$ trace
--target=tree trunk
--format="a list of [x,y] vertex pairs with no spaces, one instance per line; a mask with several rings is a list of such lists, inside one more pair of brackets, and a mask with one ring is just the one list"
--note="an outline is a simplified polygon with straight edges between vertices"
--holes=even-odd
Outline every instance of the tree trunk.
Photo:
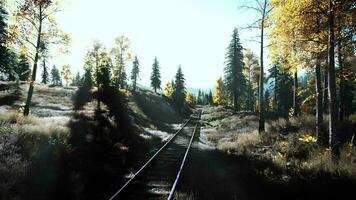
[[328,18],[329,24],[329,42],[328,56],[329,54],[328,76],[329,88],[328,86],[329,100],[329,119],[330,117],[329,126],[329,144],[331,148],[333,156],[338,156],[339,154],[339,150],[340,144],[338,136],[337,123],[337,111],[336,92],[335,69],[334,49],[335,45],[334,26],[334,9],[333,5],[332,0],[329,0],[329,20]]
[[[264,113],[264,104],[263,95],[264,91],[263,87],[264,79],[263,75],[264,73],[263,60],[264,36],[264,13],[263,13],[261,25],[261,34],[260,59],[260,71],[259,90],[259,133],[261,133],[265,132],[265,127],[264,122],[265,124]],[[266,2],[265,3],[266,5]]]
[[293,100],[294,116],[298,116],[299,114],[299,109],[298,94],[297,95],[298,91],[298,80],[297,69],[294,73],[294,87]]
[[326,65],[324,71],[324,81],[323,98],[323,111],[324,113],[328,113],[328,104],[329,106],[328,101],[329,101],[328,98],[328,68],[327,66],[329,65]]
[[249,82],[248,86],[249,84],[248,88],[249,86],[248,91],[248,104],[247,102],[248,110],[251,111],[252,111],[251,100],[251,91],[252,93],[251,89],[252,85],[251,87],[251,68],[249,68],[248,75],[248,84]]
[[42,21],[42,9],[40,5],[39,22],[39,26],[37,38],[36,49],[35,55],[33,68],[32,73],[32,75],[30,83],[27,97],[26,102],[24,109],[24,116],[28,116],[29,115],[30,107],[31,102],[34,88],[34,84],[36,79],[37,65],[39,57],[39,52],[41,43]]
[[345,89],[344,70],[344,65],[342,55],[341,33],[340,26],[338,31],[340,35],[337,41],[338,53],[338,58],[339,68],[340,82],[339,103],[339,120],[342,121],[343,121],[345,113]]
[[322,100],[322,92],[321,73],[321,67],[318,59],[315,71],[316,81],[316,92],[317,96],[316,101],[316,132],[319,144],[324,145],[322,146],[327,146],[327,135],[325,135],[325,133],[323,129],[323,119]]

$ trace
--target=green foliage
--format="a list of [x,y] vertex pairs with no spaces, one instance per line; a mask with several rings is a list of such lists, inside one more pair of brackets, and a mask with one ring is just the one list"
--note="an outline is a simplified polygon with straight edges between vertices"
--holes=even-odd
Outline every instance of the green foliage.
[[50,81],[49,80],[48,68],[46,64],[46,59],[43,59],[42,62],[42,76],[41,74],[42,79],[41,83],[46,84]]
[[62,86],[62,81],[59,70],[57,69],[55,65],[54,64],[51,70],[51,85],[54,86]]
[[139,77],[139,71],[140,73],[139,65],[139,61],[136,55],[133,62],[133,64],[131,73],[131,77],[132,85],[134,91],[136,90],[137,80]]
[[[156,90],[161,88],[161,77],[160,73],[159,64],[157,59],[155,56],[154,62],[152,66],[151,82],[151,86],[154,90],[156,92],[158,91]],[[183,99],[184,101],[184,98]]]
[[[96,41],[94,41],[93,46],[87,53],[86,58],[85,64],[86,64],[85,68],[91,72],[92,72],[93,78],[98,89],[102,88],[104,86],[109,86],[111,82],[110,76],[111,70],[112,66],[113,68],[112,62],[105,48],[100,42]],[[89,81],[88,76],[86,79]],[[85,77],[87,76],[86,74]]]
[[116,87],[123,88],[121,89],[127,88],[127,82],[126,65],[127,61],[131,60],[130,46],[130,42],[129,38],[123,35],[121,35],[115,39],[115,46],[112,50],[113,55],[114,53],[115,61],[113,67],[113,72],[112,77],[113,85]]
[[82,85],[82,78],[79,72],[80,71],[78,71],[72,82],[73,87],[74,86],[78,86]]
[[30,65],[26,54],[25,53],[21,53],[19,57],[19,62],[17,68],[15,68],[15,71],[18,75],[20,80],[23,81],[27,81],[29,78],[31,70],[30,69]]
[[91,70],[92,69],[89,68],[85,69],[85,71],[83,79],[83,86],[87,88],[92,89],[93,85],[92,74],[91,75]]
[[290,109],[293,105],[293,80],[289,73],[284,69],[282,68],[280,64],[276,62],[271,66],[273,67],[269,69],[270,75],[269,73],[268,79],[271,79],[270,83],[270,87],[269,90],[273,90],[274,97],[272,98],[273,106],[271,109],[276,112],[280,116],[288,117],[288,112],[289,114]]
[[243,58],[243,48],[241,45],[239,35],[236,27],[233,32],[231,41],[227,49],[227,52],[225,58],[225,66],[224,70],[225,74],[224,79],[227,91],[227,94],[230,99],[233,99],[233,103],[235,111],[241,110],[241,103],[246,91],[246,82],[245,78],[243,74],[244,65]]
[[176,105],[178,109],[182,109],[184,105],[184,102],[186,94],[185,82],[184,75],[183,75],[181,66],[179,66],[177,72],[175,76],[174,89],[172,96],[175,104]]
[[4,1],[0,1],[0,74],[4,74],[5,76],[9,76],[11,73],[11,66],[9,63],[9,62],[11,58],[10,51],[7,47],[6,45],[7,33],[7,16],[8,14],[6,10],[5,9],[5,3]]

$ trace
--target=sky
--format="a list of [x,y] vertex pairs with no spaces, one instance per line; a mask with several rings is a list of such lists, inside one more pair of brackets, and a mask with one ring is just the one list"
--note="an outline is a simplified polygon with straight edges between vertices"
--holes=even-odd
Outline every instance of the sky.
[[[62,11],[58,13],[56,17],[60,28],[71,36],[70,53],[66,55],[54,54],[52,60],[58,67],[68,63],[72,68],[74,74],[78,71],[83,73],[84,57],[94,40],[99,40],[109,49],[113,47],[115,37],[125,34],[131,41],[131,52],[139,57],[141,71],[139,83],[146,86],[150,85],[150,76],[154,57],[157,57],[161,68],[162,86],[173,79],[179,64],[181,66],[186,79],[186,86],[192,88],[213,88],[216,79],[223,75],[225,53],[234,27],[246,26],[257,18],[252,13],[238,9],[239,0],[118,0],[65,0]],[[258,44],[247,41],[257,34],[256,30],[239,31],[243,47],[252,49],[258,55]],[[132,62],[128,62],[126,71],[130,74]]]

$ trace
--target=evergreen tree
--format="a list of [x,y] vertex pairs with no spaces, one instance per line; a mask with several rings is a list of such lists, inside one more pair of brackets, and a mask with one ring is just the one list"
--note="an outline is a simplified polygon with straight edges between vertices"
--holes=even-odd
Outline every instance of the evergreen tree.
[[51,85],[54,86],[62,86],[62,81],[59,71],[54,64],[51,70]]
[[92,89],[93,85],[92,75],[91,70],[90,68],[86,68],[85,71],[84,76],[82,81],[83,83],[83,87],[85,87],[91,89]]
[[137,82],[137,78],[138,80],[140,70],[139,69],[139,62],[137,56],[135,56],[133,63],[133,65],[131,73],[131,78],[133,90],[134,91],[136,90]]
[[20,81],[25,81],[29,79],[30,73],[30,65],[26,54],[25,53],[21,53],[19,57],[19,62],[17,68],[15,68],[15,72],[18,74]]
[[46,84],[50,81],[49,80],[48,68],[46,64],[46,59],[44,59],[46,58],[42,59],[42,70],[43,68],[42,73],[42,79],[41,83]]
[[208,97],[208,101],[209,105],[213,105],[213,95],[211,90],[210,89]]
[[[157,58],[155,56],[154,62],[152,66],[151,82],[151,86],[154,90],[156,94],[158,88],[159,90],[161,87],[161,82],[160,78],[161,80],[159,65]],[[184,98],[183,99],[184,101]]]
[[183,75],[181,66],[179,66],[177,72],[175,76],[174,89],[174,91],[172,95],[174,101],[177,108],[181,110],[183,108],[184,104],[184,102],[186,94],[185,82],[184,75]]
[[268,77],[268,79],[272,79],[272,81],[270,81],[270,85],[269,90],[270,90],[274,89],[273,94],[273,110],[277,112],[280,116],[284,117],[288,117],[288,113],[292,107],[293,105],[293,80],[288,71],[282,67],[281,67],[279,63],[274,63],[269,71],[270,73]]
[[11,65],[9,64],[11,57],[9,49],[6,47],[7,29],[7,18],[8,14],[6,10],[5,9],[5,1],[1,0],[0,3],[0,74],[3,74],[8,77],[11,76]]
[[78,86],[82,85],[82,77],[80,75],[79,71],[78,71],[72,82],[73,87],[74,86]]
[[224,78],[227,91],[229,95],[233,100],[234,110],[238,112],[241,108],[241,101],[245,93],[246,89],[246,81],[243,72],[244,65],[243,58],[243,54],[242,52],[243,48],[241,45],[237,29],[235,28],[232,35],[232,39],[227,49],[226,58],[225,62],[226,66],[224,70],[225,72],[225,78]]

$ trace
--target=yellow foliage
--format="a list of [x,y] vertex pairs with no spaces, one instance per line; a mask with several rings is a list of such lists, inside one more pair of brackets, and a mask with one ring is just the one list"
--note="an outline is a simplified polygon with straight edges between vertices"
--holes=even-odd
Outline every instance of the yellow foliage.
[[171,97],[173,93],[173,88],[172,83],[168,82],[167,82],[164,88],[164,95],[168,97]]
[[316,143],[317,142],[317,138],[309,135],[301,135],[303,136],[299,138],[299,142],[300,141],[307,143]]
[[216,82],[215,91],[213,99],[214,104],[218,105],[222,105],[224,104],[223,87],[223,82],[221,76]]
[[188,105],[194,105],[195,103],[195,99],[194,95],[190,92],[187,92],[186,95],[185,100]]

